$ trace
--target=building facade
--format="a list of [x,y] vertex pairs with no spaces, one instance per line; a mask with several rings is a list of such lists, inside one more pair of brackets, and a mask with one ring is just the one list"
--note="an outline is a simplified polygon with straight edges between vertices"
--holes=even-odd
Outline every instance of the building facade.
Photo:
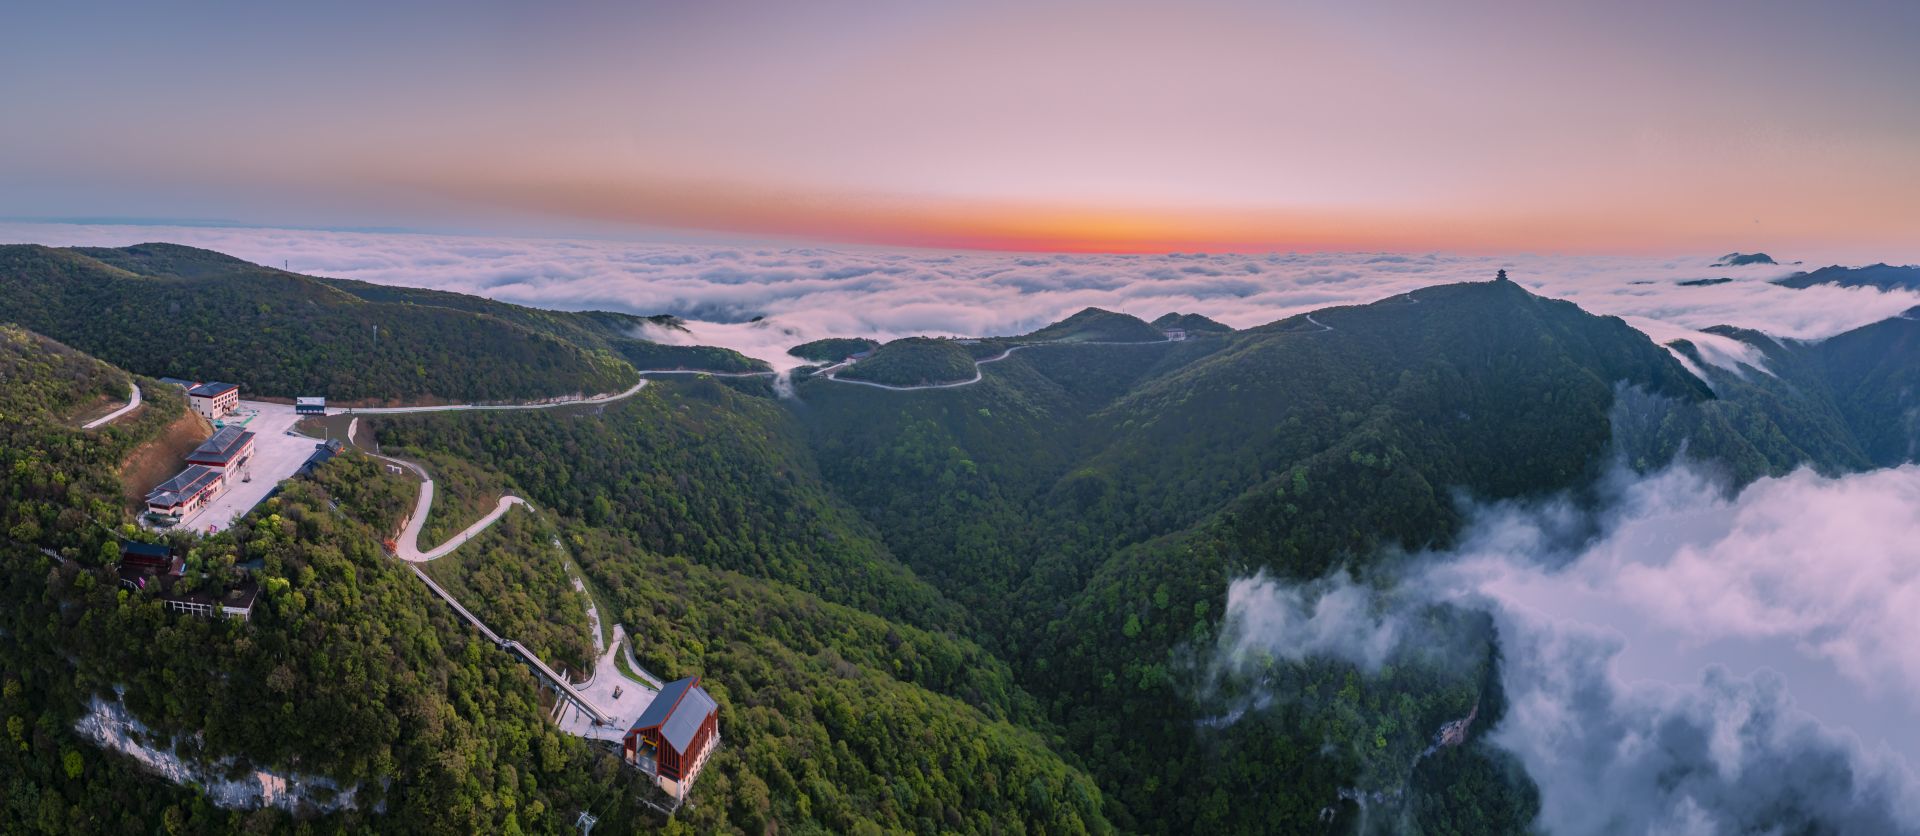
[[145,498],[148,513],[174,517],[183,517],[196,511],[219,494],[225,487],[224,470],[196,464],[188,467],[172,478],[153,489]]
[[689,677],[665,685],[625,735],[622,750],[624,759],[652,775],[659,787],[677,799],[684,799],[686,792],[705,764],[719,738],[717,723],[717,703],[698,683],[698,677]]
[[192,409],[210,421],[219,419],[232,412],[237,408],[239,387],[235,384],[215,382],[210,382],[195,386],[188,390],[188,400]]
[[254,451],[255,434],[239,426],[227,426],[221,428],[186,457],[186,463],[231,470],[244,466],[251,458]]

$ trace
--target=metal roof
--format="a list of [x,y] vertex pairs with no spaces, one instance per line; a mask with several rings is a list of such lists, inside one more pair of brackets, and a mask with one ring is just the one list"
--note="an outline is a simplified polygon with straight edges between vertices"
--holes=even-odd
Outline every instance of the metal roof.
[[237,384],[217,382],[208,382],[194,387],[188,391],[189,396],[202,397],[213,397],[238,388]]
[[188,467],[172,478],[153,489],[145,498],[149,505],[173,506],[195,495],[222,476],[218,469],[196,464]]
[[705,690],[697,685],[698,677],[688,677],[665,685],[631,728],[637,730],[659,727],[662,738],[677,751],[684,753],[707,716],[717,711],[717,704]]
[[324,406],[325,397],[296,397],[296,406]]
[[165,544],[154,544],[135,541],[123,540],[121,544],[121,551],[123,555],[133,555],[143,557],[166,558],[171,556],[171,548]]
[[216,460],[223,464],[228,461],[249,443],[256,435],[237,425],[227,425],[218,430],[187,457],[188,461]]

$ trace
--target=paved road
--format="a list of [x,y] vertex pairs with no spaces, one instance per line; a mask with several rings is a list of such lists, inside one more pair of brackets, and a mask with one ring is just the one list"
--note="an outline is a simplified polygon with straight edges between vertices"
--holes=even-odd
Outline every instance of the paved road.
[[84,429],[94,429],[113,421],[135,410],[142,402],[142,392],[137,384],[131,384],[131,394],[129,404],[83,425]]
[[642,370],[638,373],[642,375],[657,374],[674,374],[703,375],[716,377],[739,378],[767,376],[774,376],[779,373],[771,370],[765,371],[739,372],[722,372],[692,369],[671,369],[669,370]]
[[[1310,312],[1305,317],[1306,321],[1323,329],[1323,332],[1329,332],[1335,329],[1316,320]],[[1319,332],[1309,332],[1312,333],[1321,333]]]
[[1164,339],[1153,341],[1124,342],[1089,341],[1079,342],[1054,342],[1030,343],[1012,346],[996,356],[974,361],[974,375],[970,380],[940,383],[909,385],[891,385],[868,381],[841,378],[837,375],[846,368],[855,364],[853,360],[845,361],[822,369],[817,375],[838,383],[861,385],[893,391],[909,391],[958,388],[978,383],[984,378],[980,366],[1007,359],[1015,351],[1041,346],[1062,345],[1150,345],[1170,343],[1177,340]]
[[[648,381],[643,378],[629,389],[619,393],[598,395],[574,399],[527,403],[499,404],[462,404],[404,407],[352,407],[339,409],[339,413],[359,415],[402,414],[459,411],[486,411],[547,409],[568,406],[603,404],[622,400],[635,394],[647,385]],[[678,373],[677,372],[641,372],[641,374],[656,373]]]
[[528,505],[522,498],[511,495],[502,496],[493,510],[465,529],[434,548],[423,551],[419,548],[419,538],[434,500],[434,483],[425,469],[410,461],[382,456],[381,459],[405,467],[423,479],[414,510],[396,541],[396,555],[407,562],[422,563],[436,559],[456,549],[495,523],[514,505]]

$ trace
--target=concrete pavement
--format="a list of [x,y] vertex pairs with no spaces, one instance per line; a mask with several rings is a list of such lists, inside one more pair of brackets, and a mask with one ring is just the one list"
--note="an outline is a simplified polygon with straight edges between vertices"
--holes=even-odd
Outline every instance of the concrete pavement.
[[142,393],[140,387],[136,384],[131,384],[131,398],[127,405],[83,425],[83,429],[94,429],[113,421],[131,412],[140,406],[142,402]]

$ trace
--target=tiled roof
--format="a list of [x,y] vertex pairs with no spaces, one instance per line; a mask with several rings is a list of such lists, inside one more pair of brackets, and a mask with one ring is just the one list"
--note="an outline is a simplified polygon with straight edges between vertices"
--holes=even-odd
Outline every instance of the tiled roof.
[[230,425],[218,430],[186,458],[190,461],[198,462],[214,461],[224,465],[254,438],[254,433],[247,431],[242,426]]
[[147,495],[146,500],[149,505],[171,506],[176,505],[198,493],[220,477],[220,470],[196,464],[190,465],[174,477],[156,487]]

